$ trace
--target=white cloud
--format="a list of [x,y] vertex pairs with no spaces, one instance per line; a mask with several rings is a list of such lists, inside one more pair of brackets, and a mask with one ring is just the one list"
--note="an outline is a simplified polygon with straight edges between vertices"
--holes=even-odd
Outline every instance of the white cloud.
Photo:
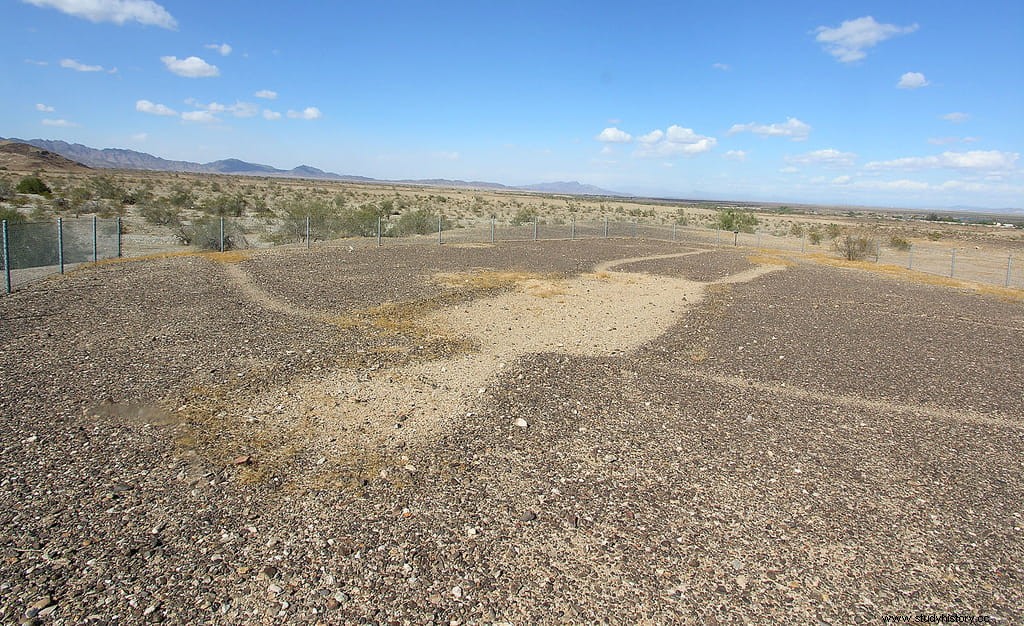
[[834,28],[821,26],[816,29],[816,40],[824,45],[827,52],[843,63],[848,63],[860,60],[866,57],[865,50],[874,46],[881,42],[898,35],[912,33],[918,29],[918,25],[914,24],[904,27],[888,24],[879,24],[871,15],[851,20],[845,21],[838,27]]
[[891,181],[861,181],[855,184],[858,188],[897,191],[926,191],[931,187],[928,183],[906,179],[900,179]]
[[796,167],[790,166],[786,166],[779,170],[780,173],[791,174],[799,173],[800,169]]
[[138,142],[145,142],[148,138],[148,134],[144,132],[139,132],[141,133],[136,133],[131,136],[131,140]]
[[287,117],[294,119],[314,120],[322,118],[322,112],[316,107],[307,107],[301,111],[288,110]]
[[181,113],[181,118],[186,121],[194,122],[207,123],[217,121],[217,119],[214,114],[209,111],[203,110],[198,110]]
[[598,153],[601,155],[606,156],[614,154],[615,150],[611,145],[605,144]]
[[30,59],[25,59],[24,62],[30,64],[40,66],[47,66],[50,64],[46,61]]
[[944,145],[956,143],[973,143],[978,141],[978,138],[969,136],[963,137],[958,137],[950,136],[948,137],[937,137],[928,139],[928,143],[935,145]]
[[40,112],[54,112],[56,108],[40,103],[35,104],[35,109]]
[[786,162],[790,163],[806,165],[813,165],[818,164],[833,167],[848,167],[853,165],[857,156],[855,153],[845,152],[830,148],[828,149],[817,150],[799,155],[794,155],[785,157]]
[[214,43],[204,45],[205,48],[215,50],[224,57],[230,55],[233,49],[229,44],[225,43],[218,44]]
[[717,63],[713,63],[711,67],[723,71],[729,71],[733,68],[728,64],[722,63],[715,62]]
[[147,100],[143,99],[137,101],[135,107],[137,111],[154,115],[163,116],[177,116],[177,112],[174,110],[162,104],[154,103]]
[[89,65],[83,64],[73,59],[62,59],[59,65],[63,68],[70,69],[81,72],[98,72],[103,70],[103,67],[99,65]]
[[1019,153],[996,151],[998,150],[986,151],[977,150],[964,152],[944,152],[939,155],[920,157],[908,157],[885,161],[874,161],[866,164],[864,169],[871,170],[900,169],[912,170],[917,169],[961,169],[994,171],[1009,170],[1014,168],[1019,158]]
[[253,95],[258,98],[272,100],[276,99],[278,97],[278,93],[272,90],[263,89],[256,92]]
[[609,143],[630,143],[634,138],[629,134],[615,127],[607,127],[595,139],[599,141]]
[[679,156],[690,156],[710,151],[718,143],[716,138],[697,134],[691,129],[672,124],[663,134],[661,130],[655,130],[641,137],[638,149],[634,152],[634,156],[649,158],[661,158]]
[[897,85],[898,88],[905,89],[915,89],[924,87],[930,84],[922,73],[916,72],[906,72],[901,77]]
[[442,151],[431,154],[436,159],[450,161],[456,161],[461,158],[459,152]]
[[941,116],[941,119],[955,123],[961,123],[966,121],[970,118],[969,114],[961,112],[952,112]]
[[750,132],[763,137],[788,137],[793,141],[802,141],[807,139],[812,127],[796,118],[789,117],[784,123],[764,124],[753,123],[745,124],[735,124],[729,129],[728,134],[730,135],[742,132]]
[[851,181],[851,177],[847,175],[842,175],[834,178],[832,181],[833,184],[842,185],[849,183]]
[[214,77],[219,76],[219,69],[215,66],[208,63],[199,57],[191,56],[184,59],[179,59],[174,56],[164,56],[160,58],[169,71],[180,76],[191,78]]
[[77,125],[64,119],[44,119],[40,122],[44,125],[54,127],[73,127]]
[[152,25],[174,30],[177,26],[176,20],[160,5],[150,0],[23,0],[28,3],[40,7],[51,7],[70,15],[96,22],[111,22],[121,25],[132,21],[147,25]]
[[746,161],[747,157],[747,152],[742,150],[729,150],[724,154],[724,158],[735,161]]
[[271,120],[276,120],[281,119],[282,116],[280,112],[273,111],[268,109],[264,109],[262,113],[264,119]]
[[617,126],[622,123],[622,120],[617,118],[611,118],[607,120],[607,123],[612,125],[613,126]]
[[205,104],[200,103],[190,97],[185,103],[200,109],[208,111],[212,113],[228,113],[235,117],[242,118],[247,118],[256,116],[259,112],[259,107],[252,103],[237,101],[233,104],[227,105],[216,102]]

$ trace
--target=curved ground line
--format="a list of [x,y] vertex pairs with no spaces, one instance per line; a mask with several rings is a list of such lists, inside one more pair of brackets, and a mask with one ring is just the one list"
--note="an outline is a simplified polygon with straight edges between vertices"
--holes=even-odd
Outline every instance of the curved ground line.
[[709,373],[685,368],[678,370],[678,374],[699,380],[734,387],[750,388],[757,391],[775,394],[794,399],[806,400],[852,408],[877,410],[956,421],[1020,430],[1024,430],[1024,421],[1016,420],[997,414],[995,416],[982,414],[966,410],[953,410],[931,405],[902,404],[880,400],[875,400],[835,393],[821,393],[802,388],[771,384],[740,377]]

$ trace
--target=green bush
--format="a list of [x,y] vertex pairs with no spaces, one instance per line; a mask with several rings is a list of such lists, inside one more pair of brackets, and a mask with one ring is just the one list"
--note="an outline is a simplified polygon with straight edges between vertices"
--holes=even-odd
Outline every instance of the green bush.
[[146,222],[157,225],[167,225],[176,224],[179,220],[179,210],[169,204],[166,200],[162,200],[141,208],[140,215],[144,218]]
[[520,207],[511,219],[511,224],[517,226],[529,223],[532,223],[537,216],[537,210],[532,207]]
[[386,200],[380,207],[372,204],[365,204],[357,208],[342,211],[338,217],[335,232],[344,236],[352,236],[367,237],[376,235],[378,227],[378,220],[390,212],[392,204],[390,200]]
[[738,231],[748,233],[753,233],[760,220],[750,211],[741,211],[734,209],[719,210],[716,224],[719,229],[731,231]]
[[[408,236],[436,232],[438,218],[436,214],[426,209],[421,208],[403,212],[395,224],[388,232],[389,235],[398,236]],[[442,229],[446,226],[445,221],[442,219]]]
[[311,200],[293,199],[282,206],[283,220],[281,225],[271,238],[275,243],[300,242],[305,240],[307,223],[309,217],[309,231],[311,240],[321,240],[329,238],[337,232],[337,211],[332,205],[322,200]]
[[819,245],[823,238],[821,232],[815,229],[813,229],[808,232],[808,239],[812,245]]
[[17,193],[47,195],[51,193],[51,189],[36,175],[23,177],[19,182],[16,188]]
[[202,210],[209,214],[224,217],[239,217],[243,215],[248,205],[246,198],[240,193],[234,194],[219,194],[210,199],[203,205]]
[[872,254],[877,255],[877,245],[873,240],[866,236],[855,236],[849,234],[833,242],[836,249],[846,260],[854,261],[863,259]]
[[[189,224],[179,223],[175,234],[183,244],[197,247],[201,249],[220,251],[220,235],[221,219],[212,217],[204,217]],[[245,248],[247,244],[243,233],[236,223],[224,220],[224,250]]]
[[826,226],[826,232],[830,240],[834,240],[838,238],[842,233],[842,228],[837,224],[831,223]]
[[18,211],[16,209],[0,207],[0,220],[6,220],[9,224],[14,223],[22,223],[26,221],[24,216]]

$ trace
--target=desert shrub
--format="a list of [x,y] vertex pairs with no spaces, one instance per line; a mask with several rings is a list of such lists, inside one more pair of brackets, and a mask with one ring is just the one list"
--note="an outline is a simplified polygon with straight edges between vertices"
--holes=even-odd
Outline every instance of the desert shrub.
[[679,225],[685,226],[690,224],[690,218],[684,209],[677,209],[675,216],[675,223]]
[[823,238],[821,232],[816,229],[811,229],[808,233],[808,239],[812,245],[819,245]]
[[346,236],[354,236],[367,237],[376,235],[378,226],[378,219],[389,214],[393,204],[390,200],[386,200],[379,206],[371,204],[365,204],[357,208],[344,210],[338,215],[335,230],[338,234]]
[[[426,209],[422,208],[404,212],[400,215],[397,221],[394,225],[388,232],[389,235],[398,236],[406,236],[436,232],[437,228],[437,215]],[[442,228],[445,228],[445,220],[442,219]]]
[[51,193],[51,190],[42,179],[34,175],[22,177],[16,188],[17,193],[47,195]]
[[805,231],[804,225],[795,222],[791,224],[789,231],[791,235],[799,237],[803,235]]
[[191,208],[195,202],[195,197],[191,187],[187,187],[181,183],[177,183],[171,187],[171,192],[167,198],[170,203],[174,206],[181,209]]
[[9,224],[14,223],[22,223],[26,221],[24,215],[15,209],[11,208],[0,207],[0,220],[6,220]]
[[889,245],[890,247],[897,250],[905,251],[909,250],[911,246],[910,242],[906,239],[902,237],[897,235],[890,236]]
[[733,231],[738,231],[748,233],[753,233],[760,220],[750,211],[741,211],[729,208],[718,211],[716,224],[719,229]]
[[842,228],[837,224],[831,223],[826,226],[826,233],[830,240],[834,240],[838,238],[842,233]]
[[866,236],[860,235],[857,236],[848,234],[841,238],[837,238],[833,245],[843,258],[851,261],[862,260],[871,255],[877,254],[877,245],[874,240]]
[[932,241],[937,241],[943,238],[943,234],[938,231],[932,231],[927,234],[928,239]]
[[176,224],[179,220],[179,210],[175,207],[165,200],[161,200],[140,209],[140,215],[144,218],[146,222],[157,225],[169,225]]
[[520,207],[511,219],[511,224],[517,226],[529,223],[532,223],[537,216],[537,210],[532,207]]
[[[190,223],[180,223],[176,229],[175,234],[184,245],[191,245],[206,250],[220,251],[220,237],[221,219],[212,217],[205,217]],[[224,251],[246,247],[246,241],[244,235],[238,225],[225,219],[224,224]]]
[[94,196],[98,198],[112,200],[119,202],[124,202],[128,197],[128,193],[121,184],[109,176],[96,176],[89,179],[89,185],[92,189]]
[[283,215],[283,220],[281,225],[271,237],[272,241],[279,243],[303,241],[306,235],[307,216],[309,219],[309,230],[311,239],[318,240],[329,238],[336,233],[337,225],[337,210],[329,203],[319,199],[315,200],[292,199],[281,207]]
[[234,194],[219,194],[209,199],[203,204],[202,209],[206,213],[222,217],[239,217],[244,214],[247,207],[247,199],[240,193]]
[[15,185],[8,179],[5,177],[0,179],[0,201],[4,200],[8,200],[14,196],[16,192],[15,189]]

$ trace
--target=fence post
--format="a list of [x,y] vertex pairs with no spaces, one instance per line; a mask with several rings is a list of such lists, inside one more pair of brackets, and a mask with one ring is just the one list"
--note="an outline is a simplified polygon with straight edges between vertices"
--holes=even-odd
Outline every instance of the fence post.
[[677,226],[674,222],[672,228],[672,241],[675,242],[676,240],[676,232]]
[[633,222],[633,238],[637,238],[637,230],[638,232],[637,224],[638,220],[635,219]]
[[63,238],[62,217],[57,217],[57,238],[58,256],[59,270],[61,274],[64,274],[64,253]]
[[954,277],[955,273],[956,259],[956,249],[954,248],[951,252],[951,261],[950,278]]
[[575,219],[573,216],[571,219],[571,240],[575,240]]
[[304,237],[305,241],[305,246],[307,250],[310,248],[310,217],[307,215],[305,218],[305,233]]
[[224,253],[224,219],[222,216],[219,220],[219,251]]
[[734,246],[738,246],[738,235],[739,231],[733,231],[734,237]]
[[911,244],[908,249],[908,269],[913,269],[913,248],[912,244]]
[[11,273],[9,247],[8,220],[2,220],[2,252],[5,274],[5,290],[7,294],[11,294]]
[[533,227],[534,225],[533,232],[533,239],[535,242],[538,238],[538,219],[535,215]]
[[438,221],[438,244],[441,245],[442,243],[442,223],[443,217],[439,214]]
[[604,218],[604,238],[608,238],[609,234],[608,219],[606,215]]
[[1012,258],[1012,254],[1008,255],[1006,275],[1005,282],[1004,286],[1008,288],[1010,285],[1011,278]]
[[492,245],[495,241],[495,219],[493,216],[490,220],[490,242]]
[[801,239],[801,254],[805,253],[806,242],[807,236],[803,235]]
[[93,247],[93,261],[95,264],[98,260],[98,248],[97,225],[97,217],[94,215],[92,219],[92,225]]
[[116,225],[117,229],[117,258],[122,258],[122,218],[117,216],[117,221]]
[[875,262],[878,263],[879,262],[880,252],[880,247],[877,237],[874,241],[875,258]]
[[382,217],[378,215],[377,224],[376,239],[376,243],[377,247],[381,247],[382,223]]

